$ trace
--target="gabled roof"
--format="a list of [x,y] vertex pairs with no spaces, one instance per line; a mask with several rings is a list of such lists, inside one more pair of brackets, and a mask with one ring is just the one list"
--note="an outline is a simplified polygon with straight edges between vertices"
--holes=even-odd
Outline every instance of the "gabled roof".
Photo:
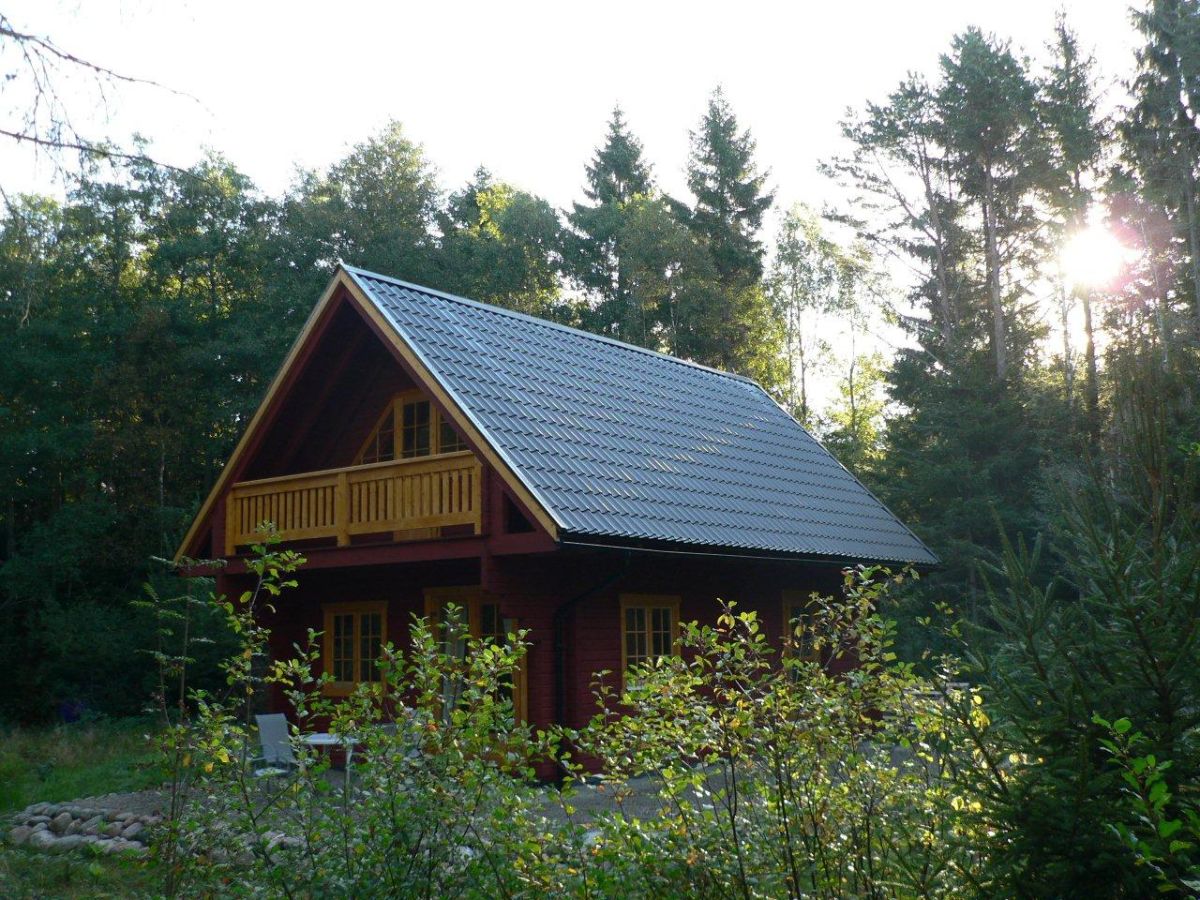
[[937,557],[872,494],[753,381],[617,341],[346,266],[350,280],[556,526],[557,539],[569,543],[643,543],[826,559],[937,563]]

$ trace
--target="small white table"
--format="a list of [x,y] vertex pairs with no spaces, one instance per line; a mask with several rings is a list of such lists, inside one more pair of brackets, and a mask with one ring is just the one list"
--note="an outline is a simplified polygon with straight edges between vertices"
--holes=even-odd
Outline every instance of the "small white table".
[[302,735],[301,740],[310,747],[317,748],[325,748],[342,747],[345,752],[345,775],[346,783],[349,783],[353,752],[357,739],[350,735],[337,735],[326,732],[316,732]]

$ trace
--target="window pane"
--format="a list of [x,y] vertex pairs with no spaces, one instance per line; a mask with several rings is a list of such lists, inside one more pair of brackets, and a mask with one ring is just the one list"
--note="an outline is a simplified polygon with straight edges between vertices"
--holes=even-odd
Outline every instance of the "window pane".
[[350,614],[340,614],[333,617],[332,661],[331,668],[333,676],[336,681],[354,681],[354,616]]
[[442,453],[456,452],[467,449],[465,442],[459,435],[452,425],[439,417],[440,426],[439,429],[439,451]]
[[632,666],[645,661],[647,657],[647,648],[646,609],[641,607],[628,607],[625,612],[625,636],[626,658],[627,665]]
[[426,401],[417,401],[404,404],[403,411],[404,422],[403,427],[402,456],[406,458],[429,455],[430,451],[430,403]]
[[670,608],[653,608],[652,613],[652,626],[651,641],[652,655],[656,657],[670,655],[672,648],[671,612]]
[[481,637],[491,637],[499,643],[503,641],[505,635],[498,604],[481,604],[480,612],[481,626]]
[[368,613],[360,616],[360,662],[361,670],[360,681],[377,681],[381,678],[376,662],[379,658],[382,641],[382,616],[378,613]]
[[389,412],[376,431],[368,441],[362,454],[361,463],[366,464],[394,459],[394,412]]

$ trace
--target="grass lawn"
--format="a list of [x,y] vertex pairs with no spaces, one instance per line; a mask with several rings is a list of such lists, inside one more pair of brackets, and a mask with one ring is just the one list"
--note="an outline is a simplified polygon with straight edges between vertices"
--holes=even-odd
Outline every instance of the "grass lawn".
[[[145,736],[153,731],[153,724],[144,718],[75,723],[44,728],[0,728],[0,827],[6,836],[8,814],[39,801],[57,802],[101,794],[141,790],[162,783],[162,776]],[[153,894],[162,884],[149,863],[75,852],[56,857],[12,847],[0,840],[0,897],[126,897]]]
[[152,861],[124,859],[77,852],[53,856],[2,844],[0,848],[0,896],[7,898],[124,898],[156,895],[161,893],[162,881]]
[[162,782],[161,772],[154,763],[154,755],[145,737],[154,730],[149,720],[139,718],[76,723],[43,728],[0,727],[0,815],[21,809],[32,803],[42,801],[60,802],[99,794],[140,790]]

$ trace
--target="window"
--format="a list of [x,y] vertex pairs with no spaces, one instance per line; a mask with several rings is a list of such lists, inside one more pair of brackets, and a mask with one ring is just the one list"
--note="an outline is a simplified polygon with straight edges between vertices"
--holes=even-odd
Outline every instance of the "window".
[[347,604],[328,604],[324,606],[324,634],[323,657],[325,671],[333,677],[333,683],[327,688],[330,694],[349,694],[357,683],[379,681],[380,675],[377,665],[386,636],[386,604],[382,602]]
[[360,456],[359,463],[364,464],[394,460],[394,427],[395,421],[394,412],[390,407],[383,419],[369,438]]
[[811,594],[798,590],[783,591],[782,605],[783,609],[783,645],[785,654],[794,655],[801,659],[820,662],[820,653],[815,644],[815,636],[812,619],[813,605]]
[[622,629],[622,670],[626,671],[631,667],[672,653],[678,634],[679,600],[677,596],[634,594],[622,594],[620,598]]
[[[459,608],[458,616],[467,624],[467,633],[474,638],[491,638],[495,644],[506,644],[508,635],[518,632],[519,624],[516,619],[503,617],[499,603],[484,595],[480,586],[453,587],[427,588],[425,592],[425,614],[438,634],[447,617],[446,606],[453,605]],[[526,720],[527,688],[523,662],[509,677],[502,678],[502,693],[513,702],[514,717],[519,721]],[[445,653],[461,657],[466,651],[466,641],[461,639],[452,646],[443,632],[440,636]],[[451,708],[458,697],[458,686],[448,681],[443,686],[443,701],[446,709]]]
[[402,403],[403,425],[401,448],[401,457],[408,458],[431,455],[431,406],[428,400],[406,402]]
[[465,441],[450,422],[415,390],[397,396],[390,401],[356,458],[356,465],[464,451],[468,449]]

